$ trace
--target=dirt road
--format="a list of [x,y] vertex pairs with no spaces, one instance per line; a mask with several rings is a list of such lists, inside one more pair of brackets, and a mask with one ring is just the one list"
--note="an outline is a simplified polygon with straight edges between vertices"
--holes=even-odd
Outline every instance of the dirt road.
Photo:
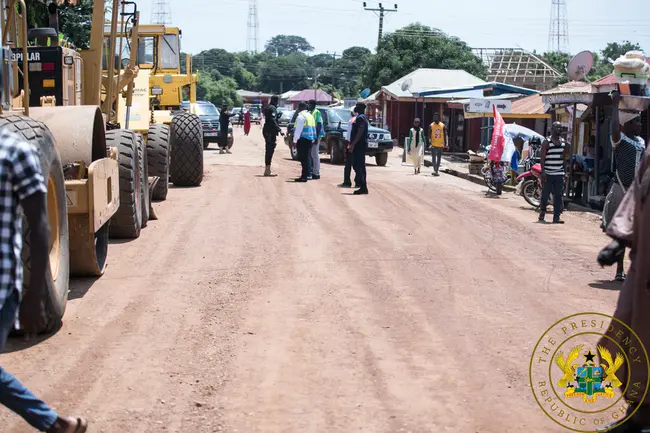
[[[537,406],[528,387],[528,362],[533,347],[546,328],[561,317],[581,311],[613,312],[617,290],[600,280],[610,280],[614,269],[602,270],[595,265],[596,252],[607,242],[594,215],[567,213],[565,226],[539,225],[522,198],[508,194],[499,200],[486,198],[482,187],[450,176],[414,175],[400,163],[395,149],[387,167],[368,167],[370,195],[358,197],[337,188],[343,169],[324,162],[321,180],[298,185],[290,181],[299,174],[299,163],[290,160],[287,147],[279,143],[275,159],[279,178],[262,178],[263,142],[259,130],[254,127],[250,137],[242,137],[238,128],[232,156],[206,150],[206,177],[200,189],[172,189],[166,202],[155,205],[159,220],[151,222],[138,240],[110,245],[108,272],[99,280],[75,280],[61,331],[37,342],[11,341],[0,362],[59,411],[89,416],[93,432],[447,432],[543,432],[564,430],[550,421]],[[21,420],[0,407],[1,432],[29,432]]]

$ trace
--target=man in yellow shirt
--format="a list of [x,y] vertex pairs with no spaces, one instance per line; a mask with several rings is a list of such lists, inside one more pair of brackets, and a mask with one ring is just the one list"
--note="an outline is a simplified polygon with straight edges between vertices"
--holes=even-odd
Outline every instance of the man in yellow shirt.
[[443,150],[448,148],[446,125],[440,121],[440,115],[436,112],[433,116],[433,122],[430,126],[430,140],[432,151],[432,163],[434,172],[433,173],[434,176],[439,176],[439,171]]

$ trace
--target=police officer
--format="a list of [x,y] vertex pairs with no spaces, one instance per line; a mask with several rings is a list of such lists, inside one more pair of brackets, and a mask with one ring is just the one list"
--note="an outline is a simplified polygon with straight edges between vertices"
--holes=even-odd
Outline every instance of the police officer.
[[354,195],[364,195],[368,193],[366,178],[366,173],[365,158],[368,145],[368,120],[365,114],[366,106],[364,103],[358,102],[355,108],[357,115],[352,127],[350,149],[353,155],[354,168],[358,178],[359,189],[354,192]]

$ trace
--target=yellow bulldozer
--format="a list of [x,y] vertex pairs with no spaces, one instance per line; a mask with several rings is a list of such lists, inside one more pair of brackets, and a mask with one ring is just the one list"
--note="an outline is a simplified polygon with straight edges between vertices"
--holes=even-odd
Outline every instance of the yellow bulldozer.
[[[120,207],[120,184],[117,149],[107,139],[106,122],[99,107],[101,74],[101,68],[96,69],[102,57],[87,55],[82,60],[75,50],[63,46],[52,47],[47,56],[29,46],[27,12],[24,0],[0,0],[2,41],[0,74],[2,78],[0,125],[17,133],[40,149],[42,171],[47,181],[47,208],[50,227],[50,271],[44,280],[47,287],[44,291],[47,321],[41,331],[51,330],[60,322],[66,306],[70,276],[98,276],[104,273],[108,250],[108,223]],[[53,89],[58,87],[57,97],[73,102],[68,106],[56,106],[51,98],[37,96],[37,88]],[[26,291],[29,285],[29,244],[25,243],[23,250]],[[66,76],[71,85],[61,88],[62,76]],[[21,310],[40,307],[23,302]],[[32,37],[43,38],[37,31]],[[30,230],[24,220],[24,231]]]
[[[120,184],[120,207],[111,221],[110,236],[120,238],[137,238],[151,216],[150,200],[162,200],[166,199],[170,177],[176,186],[200,186],[203,176],[203,137],[200,119],[196,115],[180,112],[172,116],[174,103],[161,107],[160,99],[167,103],[173,93],[181,94],[184,86],[189,87],[190,93],[195,94],[197,75],[180,75],[180,31],[176,29],[168,30],[161,26],[140,26],[136,2],[123,0],[113,0],[111,18],[106,22],[100,0],[96,0],[92,19],[90,49],[79,53],[64,47],[51,47],[51,41],[57,33],[55,29],[31,29],[35,36],[52,36],[47,40],[35,38],[36,42],[30,51],[44,55],[53,50],[71,53],[63,55],[64,62],[54,68],[61,82],[52,87],[41,86],[32,90],[31,105],[47,103],[59,106],[80,105],[80,99],[71,97],[67,89],[88,87],[88,80],[95,94],[97,68],[101,69],[100,101],[86,101],[82,103],[98,103],[106,119],[108,143],[118,149]],[[94,65],[92,74],[83,74],[77,83],[71,75],[66,76],[65,56],[73,58],[69,62]],[[30,70],[29,75],[40,74]]]
[[[48,184],[47,201],[51,234],[50,253],[50,271],[46,278],[45,299],[47,322],[39,331],[50,331],[60,322],[66,308],[70,276],[101,276],[107,261],[109,233],[117,237],[136,238],[148,218],[148,186],[165,185],[164,197],[169,179],[169,156],[194,144],[188,130],[175,126],[184,124],[174,115],[169,126],[155,122],[152,106],[146,113],[152,120],[143,137],[130,125],[120,125],[120,101],[124,99],[126,112],[130,111],[136,84],[138,53],[122,58],[122,43],[138,45],[137,14],[134,1],[112,0],[112,15],[109,25],[110,31],[105,35],[104,0],[93,0],[90,49],[77,51],[53,28],[28,29],[25,0],[0,0],[2,40],[0,70],[0,125],[13,131],[40,148],[42,168]],[[179,185],[198,185],[196,172],[190,180],[171,166],[172,180]],[[46,0],[50,14],[57,14],[57,8],[64,4],[75,5],[77,0]],[[26,290],[29,285],[29,245],[26,241],[23,251]],[[147,171],[153,158],[161,173],[148,176]],[[132,24],[120,30],[120,16]],[[21,311],[40,307],[23,302]],[[119,38],[117,33],[128,30],[130,39]],[[202,154],[200,158],[200,177],[204,176]],[[171,126],[171,133],[163,131]],[[30,230],[24,220],[25,231]]]
[[[200,119],[195,113],[180,110],[184,89],[188,92],[192,102],[196,102],[196,85],[198,81],[198,74],[192,74],[191,57],[186,57],[187,74],[181,74],[180,40],[181,36],[181,29],[159,25],[141,25],[137,21],[130,25],[126,21],[117,35],[131,40],[130,47],[137,46],[137,54],[131,49],[128,54],[135,62],[139,70],[133,85],[134,91],[123,95],[118,99],[119,107],[120,123],[144,136],[147,140],[149,175],[164,178],[169,175],[176,186],[199,186],[203,178],[203,131]],[[160,145],[156,149],[149,143],[162,137],[169,137],[168,159],[160,156],[165,152]],[[167,192],[167,180],[158,183],[153,192],[153,199],[164,199]],[[164,166],[163,161],[169,164]]]

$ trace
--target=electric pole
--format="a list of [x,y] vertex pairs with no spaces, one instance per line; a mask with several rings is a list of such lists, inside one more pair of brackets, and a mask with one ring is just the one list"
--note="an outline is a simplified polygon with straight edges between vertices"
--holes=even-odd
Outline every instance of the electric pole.
[[371,8],[367,7],[367,3],[363,1],[364,10],[372,12],[379,16],[379,25],[378,38],[377,51],[379,50],[383,33],[383,23],[385,14],[392,12],[397,12],[398,6],[397,4],[394,4],[394,9],[388,9],[384,8],[382,3],[379,3],[378,8]]

